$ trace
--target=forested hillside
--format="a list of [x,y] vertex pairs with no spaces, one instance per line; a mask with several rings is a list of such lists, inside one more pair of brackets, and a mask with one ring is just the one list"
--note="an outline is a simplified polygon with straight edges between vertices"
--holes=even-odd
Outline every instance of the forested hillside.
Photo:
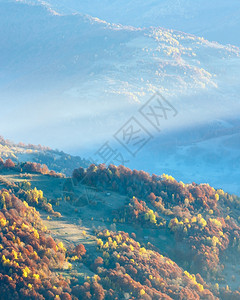
[[0,299],[227,299],[239,299],[240,295],[238,288],[239,276],[240,227],[239,222],[240,202],[238,197],[230,195],[221,190],[216,190],[206,184],[185,184],[168,175],[151,175],[143,171],[131,170],[122,166],[91,165],[88,169],[78,168],[73,172],[73,177],[69,178],[34,163],[15,164],[10,159],[0,162],[0,198],[1,202],[0,221]]

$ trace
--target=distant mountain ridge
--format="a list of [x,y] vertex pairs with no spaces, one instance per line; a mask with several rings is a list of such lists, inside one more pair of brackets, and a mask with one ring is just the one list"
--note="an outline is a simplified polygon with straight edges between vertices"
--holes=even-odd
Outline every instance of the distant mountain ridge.
[[116,23],[138,27],[163,27],[171,29],[179,30],[201,36],[207,39],[225,44],[231,44],[240,46],[239,32],[240,26],[239,16],[240,8],[239,1],[235,0],[226,1],[222,0],[214,0],[210,2],[206,0],[193,1],[189,0],[151,0],[147,2],[142,0],[134,0],[130,2],[125,0],[120,2],[105,0],[101,1],[97,0],[91,1],[63,0],[60,2],[56,0],[49,0],[45,1],[37,0],[27,0],[24,2],[33,3],[40,3],[47,6],[49,9],[58,11],[58,13],[63,14],[79,13],[91,15],[107,21],[111,23]]
[[48,168],[57,172],[65,174],[68,176],[70,176],[75,168],[76,164],[79,166],[86,167],[90,165],[90,162],[84,159],[82,159],[78,156],[72,156],[61,151],[57,150],[52,150],[51,148],[39,145],[34,145],[30,144],[26,145],[23,143],[14,144],[12,141],[6,140],[0,136],[0,157],[3,159],[10,159],[16,163],[20,163],[28,161],[47,165]]

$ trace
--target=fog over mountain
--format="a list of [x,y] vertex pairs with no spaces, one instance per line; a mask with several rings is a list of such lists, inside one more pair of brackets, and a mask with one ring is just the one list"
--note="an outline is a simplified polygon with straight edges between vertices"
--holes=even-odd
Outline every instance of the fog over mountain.
[[[0,3],[0,36],[1,40],[0,59],[0,86],[2,115],[0,121],[2,135],[13,140],[47,145],[76,154],[87,155],[113,136],[117,130],[133,116],[138,117],[138,110],[158,91],[173,105],[178,112],[177,116],[161,124],[162,134],[158,134],[154,128],[145,124],[154,137],[154,156],[144,161],[139,159],[148,153],[147,147],[142,149],[138,157],[131,159],[131,167],[146,165],[149,171],[168,170],[176,170],[177,175],[188,157],[188,152],[179,148],[183,142],[177,142],[173,132],[179,131],[178,138],[184,136],[184,147],[191,147],[200,142],[195,136],[195,126],[200,127],[201,142],[211,141],[200,153],[189,167],[194,172],[184,180],[198,179],[196,173],[205,174],[206,181],[211,181],[213,175],[219,172],[216,162],[211,169],[213,173],[206,175],[206,169],[215,151],[212,146],[216,144],[212,139],[219,138],[221,148],[221,138],[227,143],[229,161],[239,159],[239,151],[235,147],[239,138],[239,83],[240,63],[239,36],[238,1],[214,1],[208,2],[172,1],[151,2],[135,1],[128,2],[106,1],[49,1],[42,3],[38,1],[1,1]],[[177,161],[171,158],[170,167],[166,166],[161,142],[162,138],[170,153],[176,153]],[[223,162],[224,167],[229,168],[230,164],[228,160]],[[202,172],[198,166],[198,158],[202,163]],[[212,184],[221,183],[220,178]],[[234,176],[238,180],[238,170]]]

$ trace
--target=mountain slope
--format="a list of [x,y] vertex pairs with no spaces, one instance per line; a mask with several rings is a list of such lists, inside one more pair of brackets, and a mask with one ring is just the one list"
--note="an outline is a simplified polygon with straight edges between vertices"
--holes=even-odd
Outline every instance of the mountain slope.
[[[94,18],[77,14],[65,16],[54,15],[42,6],[33,6],[19,3],[1,2],[1,26],[3,30],[0,37],[2,42],[1,53],[1,98],[2,110],[8,112],[10,104],[14,109],[8,114],[8,124],[5,118],[1,118],[2,134],[15,140],[19,138],[24,141],[31,137],[31,142],[52,145],[52,136],[55,136],[55,147],[67,148],[66,144],[70,144],[76,148],[80,144],[75,142],[80,139],[87,145],[92,143],[93,134],[96,140],[102,140],[109,127],[115,129],[143,103],[157,90],[163,93],[181,112],[181,118],[178,123],[185,122],[190,108],[198,106],[200,100],[202,109],[208,106],[209,118],[213,118],[217,113],[218,117],[226,113],[223,103],[227,101],[230,114],[235,114],[238,108],[239,85],[237,80],[239,72],[239,49],[232,46],[223,46],[192,35],[160,28],[140,29],[111,24]],[[193,118],[205,118],[199,111]],[[63,143],[61,136],[68,136],[68,143]],[[13,120],[19,123],[18,128],[12,126]],[[80,126],[84,127],[85,135],[79,131]],[[39,138],[34,140],[36,130]],[[102,115],[106,117],[103,125]]]
[[158,299],[180,300],[184,298],[191,299],[238,299],[239,265],[238,261],[240,228],[238,218],[240,206],[239,198],[230,195],[221,190],[216,190],[205,184],[200,185],[177,182],[170,176],[150,175],[143,171],[132,171],[126,168],[112,166],[108,168],[93,165],[86,171],[79,169],[75,170],[73,179],[41,174],[35,172],[26,174],[17,165],[0,165],[0,198],[1,202],[0,219],[0,277],[2,281],[0,291],[10,299],[88,299]]

